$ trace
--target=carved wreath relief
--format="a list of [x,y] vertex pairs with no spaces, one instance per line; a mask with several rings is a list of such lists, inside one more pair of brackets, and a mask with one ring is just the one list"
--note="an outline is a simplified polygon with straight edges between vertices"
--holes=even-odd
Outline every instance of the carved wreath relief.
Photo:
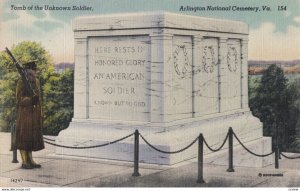
[[[185,78],[190,71],[189,70],[189,66],[191,65],[189,61],[188,56],[187,50],[185,46],[186,45],[177,45],[177,46],[173,54],[174,62],[174,66],[176,74],[181,78]],[[179,58],[182,58],[183,56],[183,61]]]
[[237,52],[236,48],[234,47],[229,47],[227,57],[227,63],[229,71],[234,72],[236,72],[238,63]]
[[213,72],[215,67],[217,64],[216,60],[215,59],[215,52],[213,47],[211,46],[205,46],[203,50],[203,57],[202,61],[203,65],[203,68],[206,73],[211,73]]

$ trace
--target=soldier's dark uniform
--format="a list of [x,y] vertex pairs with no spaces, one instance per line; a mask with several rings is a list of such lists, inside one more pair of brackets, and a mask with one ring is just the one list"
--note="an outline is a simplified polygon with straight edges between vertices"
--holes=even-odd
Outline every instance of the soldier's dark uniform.
[[[30,83],[36,95],[32,97],[29,96],[28,91],[23,81],[20,79],[17,84],[16,93],[17,102],[18,110],[18,114],[16,126],[16,148],[20,150],[21,155],[22,159],[22,168],[28,169],[35,168],[39,168],[42,166],[35,163],[32,158],[32,151],[38,151],[44,149],[44,145],[42,131],[42,118],[40,92],[40,84],[38,80],[30,81]],[[24,64],[24,69],[36,70],[36,66],[35,62],[31,62]]]

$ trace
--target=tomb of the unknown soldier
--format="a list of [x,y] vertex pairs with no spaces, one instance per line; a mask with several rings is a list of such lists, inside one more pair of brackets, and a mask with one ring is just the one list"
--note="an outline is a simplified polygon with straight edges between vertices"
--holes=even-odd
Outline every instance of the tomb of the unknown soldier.
[[[202,133],[209,145],[214,148],[219,147],[225,138],[230,126],[244,144],[255,153],[264,154],[271,152],[271,137],[263,137],[263,130],[261,121],[252,115],[248,103],[248,67],[247,63],[248,41],[248,25],[239,21],[223,20],[163,12],[146,13],[115,14],[80,17],[73,20],[75,50],[74,103],[74,116],[68,128],[60,132],[56,140],[56,144],[78,147],[85,147],[108,143],[131,134],[136,130],[155,147],[165,151],[176,151],[187,146]],[[76,149],[56,147],[56,155],[63,155],[124,161],[133,161],[134,155],[134,135],[119,142],[104,147],[84,149]],[[140,137],[139,144],[139,162],[144,163],[171,165],[196,157],[198,152],[197,143],[184,151],[176,154],[167,154],[159,152],[150,147]],[[234,139],[234,165],[262,167],[272,163],[274,155],[263,158],[252,156],[240,148],[240,144]],[[224,144],[223,155],[214,157],[212,152],[205,147],[204,154],[204,161],[219,164],[228,164],[228,144]]]

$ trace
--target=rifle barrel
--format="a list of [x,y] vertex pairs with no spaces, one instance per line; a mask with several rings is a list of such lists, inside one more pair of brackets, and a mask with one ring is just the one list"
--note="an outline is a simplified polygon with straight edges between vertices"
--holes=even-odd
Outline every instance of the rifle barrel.
[[32,87],[27,77],[27,72],[25,70],[16,59],[11,52],[7,47],[5,47],[6,51],[13,61],[18,71],[21,76],[22,80],[25,84],[28,91],[30,95],[31,96],[35,95],[35,92]]

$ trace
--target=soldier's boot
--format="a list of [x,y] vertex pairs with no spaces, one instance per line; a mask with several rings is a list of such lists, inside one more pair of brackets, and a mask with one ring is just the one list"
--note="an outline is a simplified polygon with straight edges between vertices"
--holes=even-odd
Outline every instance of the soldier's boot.
[[30,163],[33,168],[41,168],[41,165],[36,163],[35,162],[33,159],[32,155],[32,151],[27,151],[28,157],[29,157],[29,161]]
[[20,152],[22,160],[22,164],[21,168],[24,169],[31,169],[33,168],[29,161],[28,154],[27,156],[27,151],[23,150],[20,150]]

